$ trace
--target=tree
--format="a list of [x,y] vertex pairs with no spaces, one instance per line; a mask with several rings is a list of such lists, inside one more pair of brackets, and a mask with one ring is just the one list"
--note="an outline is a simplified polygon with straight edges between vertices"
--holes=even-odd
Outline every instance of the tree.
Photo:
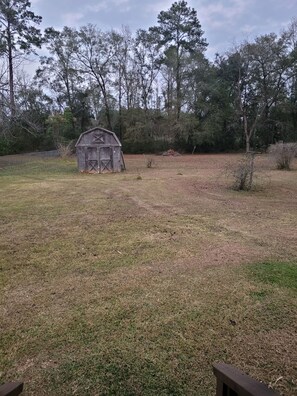
[[50,28],[46,29],[45,34],[45,40],[50,56],[44,56],[39,59],[41,64],[36,73],[36,80],[40,86],[45,87],[50,90],[55,99],[59,111],[63,111],[68,107],[73,115],[72,122],[72,128],[74,132],[80,125],[78,134],[88,125],[89,111],[87,101],[88,93],[89,89],[76,66],[75,60],[76,48],[76,38],[75,34],[70,28],[64,27],[64,29],[60,32]]
[[81,73],[92,81],[99,88],[102,95],[107,128],[112,129],[111,108],[113,99],[111,91],[112,82],[111,79],[111,75],[116,53],[116,47],[111,44],[114,38],[114,32],[103,32],[97,29],[96,26],[90,24],[80,28],[79,31],[75,31],[76,39],[76,45],[75,50],[76,54],[75,61],[76,59],[77,68]]
[[42,56],[40,59],[41,67],[36,72],[36,77],[42,85],[50,89],[57,97],[57,102],[65,104],[68,107],[74,112],[74,95],[76,90],[80,83],[79,76],[74,64],[74,55],[75,51],[73,31],[65,26],[62,32],[57,31],[52,28],[45,29],[45,40],[50,56]]
[[256,96],[257,108],[257,113],[251,129],[251,139],[256,131],[258,135],[262,129],[262,139],[266,147],[273,142],[274,121],[271,116],[271,110],[279,100],[283,100],[286,95],[286,87],[290,72],[290,59],[287,52],[287,44],[285,35],[278,36],[273,34],[264,35],[256,38],[254,43],[252,43],[248,46],[248,50],[251,61],[251,68],[252,82]]
[[256,136],[256,132],[263,128],[265,136],[261,139],[265,145],[272,143],[273,137],[268,125],[271,111],[278,101],[283,99],[286,95],[287,83],[290,78],[290,70],[292,60],[288,57],[286,40],[284,35],[278,37],[274,34],[259,36],[252,42],[246,42],[232,52],[228,54],[225,65],[229,69],[229,73],[233,80],[231,84],[234,93],[235,101],[235,106],[239,118],[242,122],[246,146],[246,152],[250,151],[252,141]]
[[279,122],[279,127],[281,127],[283,133],[281,136],[281,140],[286,140],[288,141],[297,140],[297,18],[295,18],[288,27],[288,29],[284,31],[284,35],[286,36],[288,48],[288,56],[290,59],[290,68],[288,84],[288,94],[284,101],[282,101],[278,107],[278,111],[277,118]]
[[2,54],[6,56],[8,61],[9,77],[10,107],[11,115],[15,114],[14,76],[14,57],[15,53],[29,54],[33,51],[33,47],[40,47],[42,42],[40,30],[33,26],[35,24],[39,25],[43,17],[35,15],[30,9],[31,3],[27,0],[1,0],[0,5],[0,45]]
[[137,33],[134,48],[134,56],[136,73],[139,80],[141,91],[141,102],[144,109],[147,114],[149,103],[149,99],[152,95],[153,91],[153,86],[155,82],[161,66],[158,44],[157,44],[159,37],[155,33],[151,33],[144,30],[138,30]]
[[37,137],[43,135],[46,120],[51,111],[52,99],[36,86],[35,82],[24,72],[16,76],[18,81],[17,82],[18,88],[17,97],[18,117],[14,123],[18,122],[22,130],[27,133]]
[[121,32],[112,31],[110,38],[110,44],[113,49],[114,47],[114,56],[111,61],[112,67],[109,74],[113,75],[113,84],[117,94],[118,121],[116,127],[120,139],[123,139],[123,108],[128,108],[135,106],[137,86],[137,78],[133,72],[133,60],[131,54],[133,45],[133,41],[132,35],[128,27],[123,27]]
[[188,63],[188,59],[191,55],[204,52],[207,46],[206,40],[202,37],[204,32],[202,31],[200,23],[198,19],[196,10],[187,6],[187,2],[183,0],[173,3],[169,11],[162,11],[158,16],[158,25],[149,29],[151,33],[157,34],[159,38],[159,44],[164,50],[164,64],[168,65],[172,69],[174,74],[175,94],[175,101],[174,106],[177,120],[179,119],[183,102],[183,80],[184,76],[183,73]]

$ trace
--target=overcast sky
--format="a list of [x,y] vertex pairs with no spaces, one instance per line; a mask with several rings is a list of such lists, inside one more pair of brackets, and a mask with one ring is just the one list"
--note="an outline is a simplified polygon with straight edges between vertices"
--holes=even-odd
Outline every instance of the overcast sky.
[[[258,35],[273,32],[278,33],[290,23],[293,18],[297,16],[297,0],[190,0],[186,3],[197,11],[198,18],[205,33],[204,36],[209,44],[207,54],[211,60],[216,52],[222,53],[233,45],[249,38],[251,39]],[[157,23],[157,16],[160,11],[169,9],[173,1],[161,0],[31,0],[33,11],[43,17],[42,28],[50,26],[60,29],[64,26],[78,27],[89,23],[96,24],[101,30],[120,29],[122,25],[129,26],[133,33],[140,28],[146,29]]]

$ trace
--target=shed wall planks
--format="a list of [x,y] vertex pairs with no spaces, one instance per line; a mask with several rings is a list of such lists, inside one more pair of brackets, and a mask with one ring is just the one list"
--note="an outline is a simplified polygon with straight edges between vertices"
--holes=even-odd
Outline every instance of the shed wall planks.
[[115,133],[100,127],[96,127],[81,134],[76,144],[76,149],[78,168],[79,172],[95,173],[116,172],[120,172],[125,169],[122,150],[121,149],[121,144]]

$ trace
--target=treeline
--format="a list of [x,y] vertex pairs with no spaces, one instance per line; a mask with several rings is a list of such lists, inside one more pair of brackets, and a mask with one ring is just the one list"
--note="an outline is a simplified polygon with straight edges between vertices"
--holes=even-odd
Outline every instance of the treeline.
[[[61,32],[49,27],[42,35],[38,28],[41,18],[30,10],[31,3],[26,0],[3,0],[0,4],[0,98],[1,102],[0,125],[0,154],[54,148],[57,144],[77,139],[80,133],[95,125],[99,125],[115,131],[121,140],[125,151],[134,153],[162,151],[170,147],[187,152],[200,151],[221,151],[245,149],[265,149],[271,142],[297,140],[297,20],[293,21],[288,28],[278,35],[273,33],[261,36],[250,42],[246,41],[222,55],[217,54],[215,61],[211,63],[205,56],[207,43],[195,9],[189,7],[185,1],[174,2],[169,10],[160,12],[156,25],[146,30],[139,30],[133,35],[127,26],[120,31],[103,31],[93,25],[83,26],[77,29],[65,27]],[[47,48],[47,55],[39,57],[39,66],[33,79],[28,78],[21,70],[22,60],[37,48]]]

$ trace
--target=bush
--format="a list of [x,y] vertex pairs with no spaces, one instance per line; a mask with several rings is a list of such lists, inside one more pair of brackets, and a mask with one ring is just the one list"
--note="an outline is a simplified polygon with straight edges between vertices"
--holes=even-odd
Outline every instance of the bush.
[[230,172],[233,179],[233,183],[232,188],[237,191],[243,190],[247,191],[251,190],[253,185],[254,169],[254,153],[247,153],[236,165],[232,167],[231,172]]
[[297,143],[284,143],[280,142],[269,146],[268,152],[271,157],[275,163],[278,170],[279,169],[290,170],[291,164],[294,158],[297,154]]
[[2,137],[0,139],[0,155],[6,155],[11,154],[15,151],[12,150],[14,150],[12,142],[8,141],[6,138]]
[[74,150],[73,147],[73,141],[68,142],[70,143],[65,143],[61,142],[57,143],[57,150],[59,154],[60,157],[65,158],[66,158],[72,155]]
[[152,168],[155,164],[155,163],[154,159],[150,157],[151,158],[147,158],[146,161],[146,167],[148,168]]
[[144,140],[131,140],[133,139],[126,140],[124,139],[122,143],[123,143],[123,151],[126,153],[132,154],[159,153],[164,151],[168,149],[169,147],[169,143],[164,141]]

